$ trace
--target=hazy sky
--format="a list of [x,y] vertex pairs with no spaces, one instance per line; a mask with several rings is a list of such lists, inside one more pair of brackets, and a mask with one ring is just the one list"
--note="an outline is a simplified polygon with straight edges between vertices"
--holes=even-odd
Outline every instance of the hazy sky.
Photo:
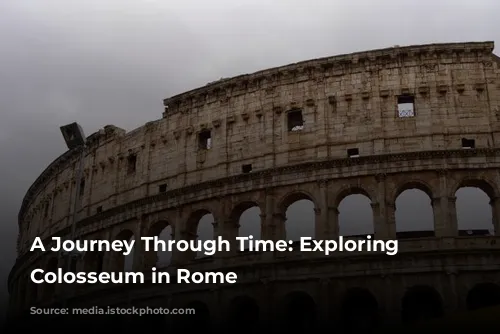
[[78,120],[88,135],[109,123],[129,130],[162,116],[162,99],[218,79],[312,58],[392,46],[443,42],[492,40],[500,43],[500,29],[498,22],[500,4],[497,0],[473,1],[448,0],[432,1],[288,0],[214,0],[210,1],[110,0],[1,0],[0,5],[0,173],[0,185],[4,198],[0,203],[3,216],[0,227],[0,245],[3,255],[0,259],[0,284],[5,287],[7,274],[15,259],[15,247],[17,235],[17,213],[24,193],[39,174],[54,158],[64,152],[65,146],[58,129],[60,125]]

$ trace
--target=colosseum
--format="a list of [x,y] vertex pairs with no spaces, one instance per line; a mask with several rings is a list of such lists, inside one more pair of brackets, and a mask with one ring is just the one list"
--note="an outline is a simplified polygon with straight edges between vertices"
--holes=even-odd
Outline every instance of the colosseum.
[[[10,317],[17,324],[25,324],[31,306],[147,306],[196,309],[196,315],[135,318],[112,325],[130,329],[148,323],[164,329],[186,328],[217,329],[239,326],[238,331],[268,328],[305,330],[327,326],[344,333],[450,315],[500,303],[500,58],[493,53],[494,42],[471,42],[396,47],[310,60],[217,81],[164,100],[162,118],[129,132],[111,124],[86,138],[83,178],[77,178],[79,149],[68,150],[49,165],[28,190],[19,213],[18,257],[9,277]],[[261,240],[291,240],[298,235],[308,235],[316,239],[363,238],[369,235],[381,240],[398,239],[400,251],[394,257],[375,252],[336,252],[327,256],[318,253],[234,251],[202,256],[194,252],[175,252],[166,255],[148,251],[139,243],[132,256],[125,257],[117,253],[89,252],[79,257],[59,256],[53,252],[29,252],[35,236],[40,236],[48,246],[52,237],[71,238],[74,198],[77,202],[76,239],[137,240],[146,235],[178,240],[220,237],[229,240],[249,232]],[[151,284],[95,285],[35,284],[29,279],[32,269],[109,272],[138,271],[149,273],[153,267],[172,273],[177,267],[200,271],[237,272],[238,284]],[[430,224],[405,230],[404,219],[396,210],[397,199],[412,189],[428,199]],[[457,197],[462,188],[477,189],[476,199],[489,198],[481,209],[473,202],[473,218],[486,212],[488,226],[461,225]],[[345,199],[355,196],[370,212],[364,231],[350,229],[342,209]],[[249,212],[254,216],[252,231],[242,217]],[[418,211],[411,218],[421,219],[426,213]],[[290,208],[300,201],[302,206],[292,212]],[[62,317],[55,317],[52,324],[63,323]]]

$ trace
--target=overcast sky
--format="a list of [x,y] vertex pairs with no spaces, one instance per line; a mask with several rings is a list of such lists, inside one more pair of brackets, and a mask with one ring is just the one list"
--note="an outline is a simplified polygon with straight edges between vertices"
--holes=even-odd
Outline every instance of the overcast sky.
[[0,285],[5,286],[7,274],[15,259],[15,247],[17,235],[17,213],[25,191],[47,165],[65,150],[58,126],[78,120],[88,135],[109,123],[129,130],[162,116],[162,99],[219,79],[307,59],[392,46],[444,42],[493,40],[500,43],[500,29],[498,22],[500,3],[496,0],[405,1],[259,0],[166,1],[156,0],[0,0],[0,185],[4,198],[0,203],[3,216],[0,227],[1,267]]

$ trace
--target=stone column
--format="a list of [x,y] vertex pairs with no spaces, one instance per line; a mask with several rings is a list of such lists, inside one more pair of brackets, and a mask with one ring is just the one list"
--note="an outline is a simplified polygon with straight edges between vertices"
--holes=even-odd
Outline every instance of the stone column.
[[452,196],[447,198],[448,216],[446,227],[448,237],[449,236],[457,236],[458,234],[458,225],[456,207],[456,199],[458,199],[454,196]]
[[495,197],[491,199],[490,204],[492,208],[492,216],[494,231],[494,235],[496,236],[500,236],[500,199],[499,197]]
[[315,239],[320,240],[327,239],[330,234],[329,229],[329,224],[328,195],[327,180],[318,180],[319,192],[319,196],[318,207],[315,207],[314,212],[315,210]]
[[[139,225],[138,223],[134,232],[134,239],[135,241],[133,251],[133,257],[132,270],[135,272],[149,271],[153,266],[156,266],[157,259],[157,254],[148,254],[154,251],[152,250],[146,253],[144,243],[140,238],[148,235],[148,231],[150,227],[149,220],[147,215],[143,215],[137,218]],[[148,258],[154,258],[156,261],[148,261]]]
[[385,207],[385,211],[386,217],[385,217],[387,233],[387,238],[390,239],[397,239],[397,229],[395,215],[396,210],[395,203],[391,201],[392,202],[386,201]]

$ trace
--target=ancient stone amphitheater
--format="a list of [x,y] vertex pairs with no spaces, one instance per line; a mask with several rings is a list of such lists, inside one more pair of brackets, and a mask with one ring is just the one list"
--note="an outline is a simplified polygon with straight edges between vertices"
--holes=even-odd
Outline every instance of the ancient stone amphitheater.
[[[165,328],[196,325],[206,329],[236,322],[247,330],[265,326],[307,328],[329,323],[336,329],[408,322],[424,317],[445,315],[494,303],[500,301],[500,58],[493,54],[493,42],[420,45],[390,48],[311,60],[218,81],[165,100],[163,117],[130,132],[110,125],[87,138],[84,178],[76,181],[78,151],[68,151],[55,160],[37,179],[25,196],[19,215],[18,259],[9,277],[11,319],[23,319],[31,306],[90,306],[99,305],[130,306],[195,307],[196,317],[162,317],[158,322]],[[52,236],[70,237],[73,198],[81,200],[76,232],[78,239],[126,239],[158,235],[167,228],[174,239],[196,239],[201,221],[213,228],[213,235],[231,239],[239,234],[241,213],[253,207],[260,208],[259,239],[287,239],[287,208],[295,202],[307,199],[314,205],[314,238],[335,239],[340,235],[339,205],[345,197],[358,194],[369,198],[373,214],[373,238],[399,240],[399,254],[395,256],[365,252],[324,255],[313,253],[230,252],[201,258],[192,253],[173,253],[168,266],[158,263],[158,254],[139,248],[134,251],[132,269],[147,271],[151,268],[236,271],[240,282],[234,285],[138,284],[123,286],[97,285],[37,285],[29,281],[30,271],[40,266],[49,272],[68,265],[68,259],[50,253],[28,252],[35,235],[49,241]],[[430,197],[434,229],[403,231],[396,226],[396,197],[410,189],[419,189]],[[460,228],[456,213],[456,192],[463,187],[479,187],[491,200],[491,230]],[[126,260],[115,253],[89,253],[69,264],[74,271],[123,271]]]

